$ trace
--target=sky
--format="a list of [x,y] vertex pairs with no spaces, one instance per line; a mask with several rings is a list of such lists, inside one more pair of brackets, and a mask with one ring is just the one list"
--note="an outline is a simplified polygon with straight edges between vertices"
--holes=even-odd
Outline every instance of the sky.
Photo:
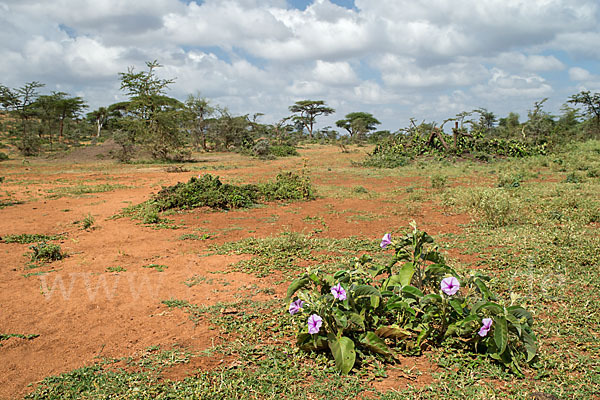
[[164,66],[157,73],[162,78],[176,78],[167,94],[183,101],[189,94],[204,96],[215,106],[227,107],[233,114],[264,114],[258,121],[271,124],[289,115],[288,107],[300,99],[323,100],[337,113],[317,119],[317,127],[332,126],[348,112],[368,111],[382,122],[380,128],[393,131],[408,126],[410,119],[439,123],[461,112],[483,107],[503,118],[511,111],[519,113],[523,122],[534,103],[548,97],[544,110],[557,115],[570,96],[582,90],[600,91],[600,0],[297,0],[0,0],[0,84],[13,88],[35,80],[46,84],[42,92],[61,91],[84,98],[92,109],[126,99],[120,89],[119,73],[133,66],[136,71],[144,70],[146,61],[156,60]]

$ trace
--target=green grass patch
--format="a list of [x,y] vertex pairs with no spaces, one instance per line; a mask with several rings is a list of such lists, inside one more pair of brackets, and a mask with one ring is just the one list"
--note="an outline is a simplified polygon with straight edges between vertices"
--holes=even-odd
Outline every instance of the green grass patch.
[[120,184],[100,184],[98,185],[78,185],[66,187],[55,188],[48,191],[50,198],[58,198],[66,196],[75,196],[87,194],[92,194],[99,193],[108,192],[120,189],[126,189],[130,187]]
[[55,235],[33,234],[16,234],[12,235],[6,235],[1,239],[5,243],[11,243],[28,244],[38,242],[44,242],[46,241],[63,239],[65,237],[62,235]]
[[151,264],[142,266],[144,268],[154,269],[160,272],[163,272],[166,268],[167,270],[168,266],[160,264]]

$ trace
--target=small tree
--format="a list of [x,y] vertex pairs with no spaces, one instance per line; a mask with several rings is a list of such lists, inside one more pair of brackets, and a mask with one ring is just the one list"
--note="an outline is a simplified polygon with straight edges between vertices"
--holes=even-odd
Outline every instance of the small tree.
[[600,93],[591,94],[590,91],[582,91],[579,93],[571,96],[568,102],[577,105],[581,106],[585,109],[585,113],[593,119],[595,123],[596,134],[600,136]]
[[65,122],[78,118],[87,106],[81,97],[68,97],[68,94],[63,92],[53,92],[49,95],[40,95],[32,106],[38,110],[38,115],[46,128],[50,141],[52,145],[52,133],[54,127],[58,130],[58,139],[62,140],[64,132]]
[[200,144],[204,151],[208,151],[207,143],[208,125],[207,119],[215,112],[215,108],[210,105],[208,100],[199,96],[189,95],[185,103],[186,107],[186,120],[188,124],[188,129],[195,147],[198,151]]
[[120,122],[122,132],[114,138],[123,148],[124,152],[129,152],[136,142],[141,142],[150,152],[153,158],[160,159],[180,159],[186,156],[183,150],[185,142],[182,132],[185,108],[184,104],[175,99],[166,96],[165,91],[174,80],[170,79],[159,79],[156,75],[156,71],[161,65],[156,61],[146,62],[148,68],[147,72],[135,72],[131,66],[126,73],[120,73],[121,79],[121,87],[130,97],[129,102],[124,103],[123,111],[123,117]]
[[2,102],[4,107],[12,111],[19,121],[19,128],[15,127],[15,131],[20,137],[17,146],[22,153],[26,156],[35,155],[40,151],[41,144],[39,138],[34,134],[33,130],[35,122],[36,111],[34,104],[39,95],[36,90],[46,85],[36,81],[32,81],[13,91],[3,86]]
[[375,130],[377,125],[381,124],[372,114],[364,112],[353,112],[346,115],[345,118],[336,122],[336,126],[345,129],[349,133],[351,138],[365,136],[370,132]]
[[91,112],[87,114],[87,120],[95,124],[96,126],[96,138],[100,137],[101,130],[108,121],[110,114],[108,109],[104,107],[99,107],[98,109]]
[[293,116],[293,120],[297,122],[307,129],[310,137],[314,138],[313,132],[314,124],[318,115],[329,115],[335,112],[334,109],[326,106],[324,101],[320,100],[315,101],[313,100],[301,100],[303,101],[298,101],[293,105],[289,107],[289,111],[298,115]]

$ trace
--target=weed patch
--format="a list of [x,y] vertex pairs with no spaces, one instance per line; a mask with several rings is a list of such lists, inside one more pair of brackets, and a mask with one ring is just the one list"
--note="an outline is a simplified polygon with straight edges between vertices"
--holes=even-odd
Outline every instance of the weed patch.
[[61,235],[54,235],[32,234],[19,234],[17,235],[7,235],[2,237],[2,241],[6,243],[11,243],[28,244],[38,242],[43,242],[53,240],[59,240],[65,237]]
[[63,259],[65,255],[62,251],[59,245],[54,244],[45,242],[39,242],[38,244],[30,246],[31,251],[30,258],[32,262],[50,262],[59,260]]

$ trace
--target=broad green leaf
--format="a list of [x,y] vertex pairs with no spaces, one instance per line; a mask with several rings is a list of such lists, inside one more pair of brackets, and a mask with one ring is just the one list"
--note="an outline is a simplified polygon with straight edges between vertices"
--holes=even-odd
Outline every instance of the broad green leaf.
[[527,357],[526,361],[529,363],[535,356],[537,352],[537,345],[534,336],[525,331],[523,331],[521,337],[523,341],[524,346],[527,352]]
[[398,274],[393,275],[388,278],[384,282],[382,286],[383,288],[387,288],[393,286],[399,286],[403,287],[409,285],[410,285],[413,276],[415,272],[415,268],[413,263],[408,262],[403,265]]
[[521,324],[517,318],[512,314],[508,312],[505,316],[509,325],[508,326],[510,332],[511,326],[515,330],[516,330],[519,337],[521,337],[521,333],[522,329]]
[[361,338],[361,344],[363,345],[373,352],[384,355],[389,356],[394,354],[392,350],[388,347],[384,340],[381,339],[376,333],[372,332],[368,332]]
[[481,310],[486,309],[490,311],[495,315],[504,315],[504,311],[503,307],[495,303],[491,302],[482,301],[477,303],[473,306],[473,307],[471,311],[472,314],[476,314],[477,312]]
[[385,326],[378,328],[375,332],[376,335],[382,338],[404,339],[412,336],[412,333],[409,331],[394,325],[389,326]]
[[442,302],[442,298],[440,295],[436,294],[427,294],[429,295],[425,295],[420,301],[421,306],[422,305],[439,303]]
[[485,283],[479,278],[475,278],[474,281],[475,284],[486,301],[495,299],[494,295],[490,292]]
[[523,318],[525,318],[527,323],[529,327],[533,326],[533,318],[531,313],[523,308],[519,306],[512,306],[507,308],[507,311],[513,315],[519,320]]
[[368,285],[358,285],[353,291],[353,297],[356,298],[374,296],[382,297],[380,293],[377,289],[372,286]]
[[404,288],[403,286],[402,292],[408,295],[416,298],[420,298],[424,296],[423,292],[417,288],[412,286],[405,286]]
[[373,295],[373,296],[370,297],[371,307],[374,309],[378,308],[380,304],[381,300],[381,298],[382,297]]
[[286,301],[289,301],[296,291],[306,286],[310,281],[309,279],[305,277],[306,278],[300,278],[293,281],[292,282],[289,286],[287,292]]
[[463,314],[463,310],[462,305],[460,301],[454,298],[451,298],[449,302],[452,307],[458,314],[462,316]]
[[356,355],[354,342],[349,337],[340,337],[339,339],[331,334],[328,337],[328,344],[335,360],[336,368],[343,373],[346,374],[351,370],[355,362]]
[[349,315],[349,321],[353,324],[357,326],[362,330],[366,329],[365,328],[364,323],[364,317],[356,313],[352,313],[350,314]]
[[334,314],[334,318],[337,326],[343,329],[347,328],[348,324],[348,319],[346,315],[342,312],[338,311]]
[[328,343],[326,338],[322,336],[316,336],[306,333],[300,333],[297,338],[297,346],[301,349],[308,352],[313,351],[317,351],[326,349],[328,347]]
[[415,272],[415,267],[413,263],[408,262],[403,265],[398,274],[399,278],[399,281],[402,287],[407,286],[411,284],[412,278]]
[[506,319],[502,316],[496,316],[494,319],[494,340],[498,349],[498,354],[502,354],[505,352],[508,342],[508,330],[507,323]]

